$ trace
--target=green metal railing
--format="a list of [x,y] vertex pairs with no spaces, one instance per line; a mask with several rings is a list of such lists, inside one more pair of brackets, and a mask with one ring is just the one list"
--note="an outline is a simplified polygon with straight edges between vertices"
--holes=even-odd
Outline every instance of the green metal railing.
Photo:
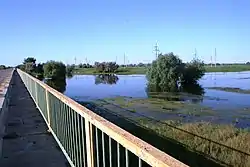
[[184,167],[185,165],[172,157],[152,146],[129,133],[110,122],[69,98],[60,93],[28,74],[18,69],[17,71],[37,106],[47,125],[71,166],[76,167],[132,167],[136,166],[173,167]]

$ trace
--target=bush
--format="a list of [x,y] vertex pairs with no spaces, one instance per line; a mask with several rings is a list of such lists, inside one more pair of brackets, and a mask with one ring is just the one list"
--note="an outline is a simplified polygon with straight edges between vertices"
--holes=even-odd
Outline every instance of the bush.
[[43,67],[44,71],[44,77],[57,80],[65,80],[66,78],[66,66],[61,62],[51,61],[47,61],[49,62],[45,63]]
[[68,76],[72,76],[73,70],[75,69],[75,65],[67,65],[66,70],[66,75]]
[[160,91],[164,91],[175,92],[179,90],[178,88],[178,84],[176,83],[180,82],[182,87],[186,84],[196,84],[198,80],[199,79],[203,76],[205,72],[204,63],[197,59],[191,61],[190,63],[184,64],[180,58],[172,53],[167,53],[169,54],[159,55],[159,56],[154,62],[153,60],[151,67],[149,67],[146,75],[148,82],[148,86],[149,90]]
[[6,69],[6,66],[4,65],[0,65],[0,70],[5,69]]
[[119,67],[119,65],[114,62],[106,62],[98,63],[100,62],[95,62],[95,67],[97,72],[102,73],[115,73]]

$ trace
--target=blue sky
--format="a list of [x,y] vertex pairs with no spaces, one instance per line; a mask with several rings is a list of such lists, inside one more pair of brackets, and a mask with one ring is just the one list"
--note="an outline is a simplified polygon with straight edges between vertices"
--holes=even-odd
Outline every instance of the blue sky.
[[21,63],[26,56],[37,57],[38,62],[44,62],[48,60],[60,60],[66,63],[74,63],[74,57],[77,57],[77,63],[84,62],[86,57],[90,62],[99,61],[115,61],[116,57],[118,63],[122,63],[124,52],[131,63],[145,62],[149,62],[155,58],[153,51],[153,47],[156,41],[158,41],[161,53],[173,52],[180,56],[184,61],[189,61],[193,57],[194,49],[197,48],[197,56],[206,62],[210,62],[210,57],[213,53],[216,46],[217,50],[217,62],[243,62],[250,61],[250,44],[249,40],[250,34],[250,0],[177,0],[173,1],[163,0],[158,1],[148,0],[81,0],[77,1],[51,0],[0,0],[0,64],[15,65]]

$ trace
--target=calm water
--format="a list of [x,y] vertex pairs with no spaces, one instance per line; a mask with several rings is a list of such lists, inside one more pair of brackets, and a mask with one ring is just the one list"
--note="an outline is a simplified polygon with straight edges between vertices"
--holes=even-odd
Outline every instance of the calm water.
[[[145,90],[147,81],[144,75],[119,75],[115,78],[109,80],[105,78],[99,78],[93,75],[75,75],[75,76],[67,80],[67,84],[65,94],[70,97],[80,101],[88,101],[98,99],[113,97],[121,96],[125,96],[139,98],[146,98],[147,94]],[[221,91],[215,90],[206,89],[206,87],[235,87],[243,89],[250,89],[250,72],[244,72],[236,73],[230,72],[232,73],[208,73],[198,82],[204,87],[205,92],[203,100],[199,102],[206,106],[218,109],[225,109],[250,108],[250,95],[246,94],[241,94]]]

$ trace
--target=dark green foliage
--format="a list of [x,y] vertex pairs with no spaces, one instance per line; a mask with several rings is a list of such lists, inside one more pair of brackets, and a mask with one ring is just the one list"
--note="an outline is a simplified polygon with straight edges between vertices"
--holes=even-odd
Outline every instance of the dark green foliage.
[[30,63],[36,64],[34,63],[36,63],[36,59],[32,57],[29,57],[25,59],[24,60],[23,64]]
[[29,74],[33,75],[34,71],[35,73],[36,64],[31,62],[28,62],[24,64],[25,72],[27,72]]
[[197,59],[192,60],[189,64],[188,62],[185,66],[185,70],[183,72],[183,76],[182,81],[186,84],[195,84],[197,81],[198,80],[204,75],[205,71],[205,66],[203,62]]
[[43,69],[44,67],[44,77],[53,79],[54,80],[65,80],[66,78],[66,66],[61,62],[52,61],[48,61],[48,62],[44,64]]
[[138,67],[142,67],[146,66],[146,64],[140,63],[139,62]]
[[64,79],[65,80],[59,79],[60,80],[54,79],[47,79],[45,83],[51,87],[62,93],[64,93],[64,92],[66,89],[66,80]]
[[95,67],[97,72],[102,73],[115,73],[119,67],[119,65],[114,62],[106,62],[98,63],[100,62],[95,62]]
[[250,62],[245,63],[248,65],[250,65]]
[[72,74],[75,68],[75,65],[67,65],[66,70],[66,75],[68,76],[72,76]]
[[93,68],[93,66],[87,63],[87,64],[84,63],[83,65],[82,63],[77,66],[80,68]]
[[0,65],[0,70],[5,69],[6,69],[6,66],[4,65]]
[[41,74],[45,73],[44,72],[43,68],[43,64],[39,63],[38,65],[37,63],[36,69],[36,73]]
[[197,80],[201,78],[204,74],[205,71],[203,62],[196,60],[191,61],[190,63],[184,64],[180,58],[172,53],[167,53],[169,54],[163,54],[165,55],[160,54],[157,60],[153,61],[152,65],[151,66],[148,70],[146,76],[148,80],[148,86],[149,90],[158,91],[166,91],[175,92],[179,90],[178,88],[178,84],[176,83],[180,82],[182,87],[184,87],[186,83],[187,84],[196,84]]

